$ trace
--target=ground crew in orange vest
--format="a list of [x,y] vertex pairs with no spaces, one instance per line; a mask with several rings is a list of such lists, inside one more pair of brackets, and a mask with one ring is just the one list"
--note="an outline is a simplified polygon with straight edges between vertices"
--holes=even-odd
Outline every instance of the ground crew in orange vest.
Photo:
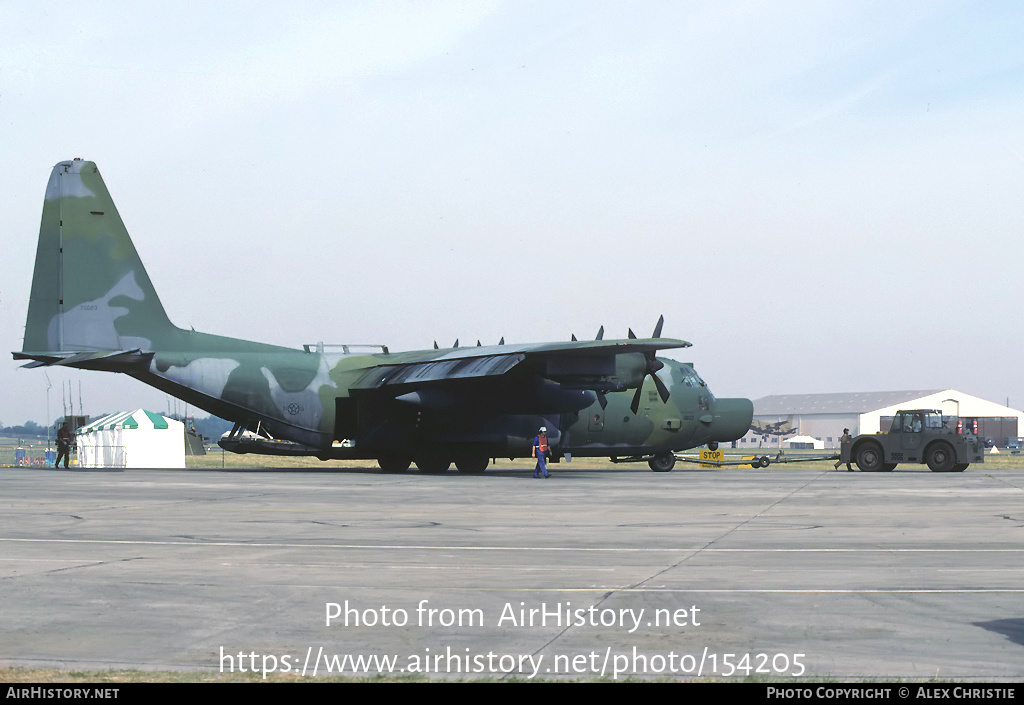
[[533,441],[533,455],[537,460],[536,468],[533,475],[534,479],[538,477],[538,472],[542,472],[545,478],[549,477],[545,461],[549,450],[546,427],[541,427],[538,434]]

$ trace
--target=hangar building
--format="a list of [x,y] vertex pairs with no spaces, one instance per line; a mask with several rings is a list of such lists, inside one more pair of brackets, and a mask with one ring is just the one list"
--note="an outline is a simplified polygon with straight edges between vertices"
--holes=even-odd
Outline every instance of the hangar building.
[[991,437],[997,447],[1004,448],[1008,441],[1015,441],[1024,430],[1024,412],[951,389],[938,390],[788,395],[773,395],[754,400],[754,420],[751,430],[736,445],[741,448],[779,448],[789,438],[796,435],[809,436],[823,442],[825,449],[837,448],[844,428],[849,428],[853,434],[887,431],[896,412],[900,409],[938,409],[946,416],[957,417],[971,431],[977,421],[977,435]]

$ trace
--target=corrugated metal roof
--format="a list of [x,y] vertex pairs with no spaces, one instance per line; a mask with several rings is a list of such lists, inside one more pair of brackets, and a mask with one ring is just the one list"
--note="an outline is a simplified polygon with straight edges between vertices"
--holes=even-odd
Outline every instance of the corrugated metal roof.
[[944,390],[912,390],[906,391],[870,392],[788,395],[771,395],[753,401],[754,416],[792,414],[820,414],[865,413],[939,393]]

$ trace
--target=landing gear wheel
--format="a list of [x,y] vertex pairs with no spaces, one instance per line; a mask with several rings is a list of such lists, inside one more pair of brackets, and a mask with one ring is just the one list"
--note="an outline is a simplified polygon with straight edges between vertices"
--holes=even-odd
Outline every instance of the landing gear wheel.
[[451,464],[451,459],[449,453],[443,448],[427,448],[422,450],[417,454],[415,462],[418,468],[421,472],[428,474],[438,474],[447,472]]
[[398,473],[407,471],[411,465],[412,459],[404,456],[384,456],[377,459],[378,464],[384,472],[393,473]]
[[877,442],[867,442],[858,447],[856,455],[856,463],[860,471],[865,472],[876,472],[882,470],[883,466],[883,455],[881,447]]
[[712,451],[718,450],[719,446],[719,442],[717,441],[711,441],[706,444],[708,449]]
[[469,450],[456,450],[454,462],[459,472],[466,474],[476,474],[483,473],[486,469],[489,463],[489,458],[484,452],[470,449]]
[[676,462],[674,455],[670,453],[659,453],[648,461],[649,467],[656,472],[668,472],[672,470]]
[[955,452],[951,446],[944,442],[939,442],[929,447],[926,452],[926,462],[930,470],[934,472],[950,472],[954,470],[956,463],[956,459]]

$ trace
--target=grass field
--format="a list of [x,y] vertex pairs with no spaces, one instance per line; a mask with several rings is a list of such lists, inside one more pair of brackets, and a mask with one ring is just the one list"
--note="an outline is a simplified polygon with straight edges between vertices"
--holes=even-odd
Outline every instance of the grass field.
[[[313,457],[270,456],[249,454],[241,455],[223,451],[214,445],[205,456],[191,456],[186,458],[186,469],[218,468],[245,469],[333,470],[346,469],[375,470],[379,469],[375,461],[369,460],[340,461],[321,461]],[[783,468],[803,468],[812,470],[833,469],[835,460],[804,460],[813,457],[828,455],[831,451],[813,451],[795,450],[787,451],[784,457],[789,461],[801,461],[780,463],[776,462],[777,450],[767,449],[725,449],[727,460],[736,460],[753,455],[767,455],[772,462],[768,470]],[[554,472],[578,469],[646,468],[646,463],[621,464],[613,463],[608,458],[577,458],[570,462],[553,463],[550,467]],[[1024,453],[1013,454],[1007,450],[995,454],[987,453],[984,466],[999,469],[1024,469]],[[15,450],[19,445],[19,439],[0,437],[0,467],[13,467],[15,463]],[[535,463],[529,459],[510,460],[499,458],[488,469],[530,471]],[[25,441],[19,446],[27,449],[29,457],[42,457],[44,448],[33,441]],[[678,462],[675,470],[701,470],[696,463]],[[736,471],[765,472],[765,469],[753,470],[733,467],[728,468]],[[695,449],[682,455],[696,458],[699,450]],[[911,464],[902,467],[906,469],[925,467]]]
[[[322,461],[309,457],[284,457],[231,454],[216,449],[204,456],[186,458],[186,467],[192,468],[270,468],[322,470],[339,469],[378,469],[377,463],[370,460],[342,461]],[[790,461],[800,460],[801,462],[775,463],[776,453],[761,451],[758,455],[767,455],[773,463],[766,469],[738,468],[734,466],[725,469],[746,472],[769,472],[773,469],[788,468],[793,469],[802,468],[814,470],[833,469],[835,460],[801,460],[824,455],[822,451],[788,451],[784,457]],[[549,469],[555,472],[581,469],[646,468],[646,462],[628,464],[612,463],[608,458],[577,458],[572,461],[549,465]],[[1007,469],[1024,469],[1024,454],[1013,455],[1001,452],[995,455],[986,454],[984,467]],[[511,460],[499,458],[488,469],[531,471],[535,462],[528,459]],[[726,450],[726,458],[735,461],[754,454],[738,451]],[[698,470],[702,469],[695,463],[677,462],[675,470]],[[926,466],[912,464],[900,467],[921,469]],[[694,450],[682,454],[696,458],[698,452]],[[983,466],[972,465],[970,470]]]

